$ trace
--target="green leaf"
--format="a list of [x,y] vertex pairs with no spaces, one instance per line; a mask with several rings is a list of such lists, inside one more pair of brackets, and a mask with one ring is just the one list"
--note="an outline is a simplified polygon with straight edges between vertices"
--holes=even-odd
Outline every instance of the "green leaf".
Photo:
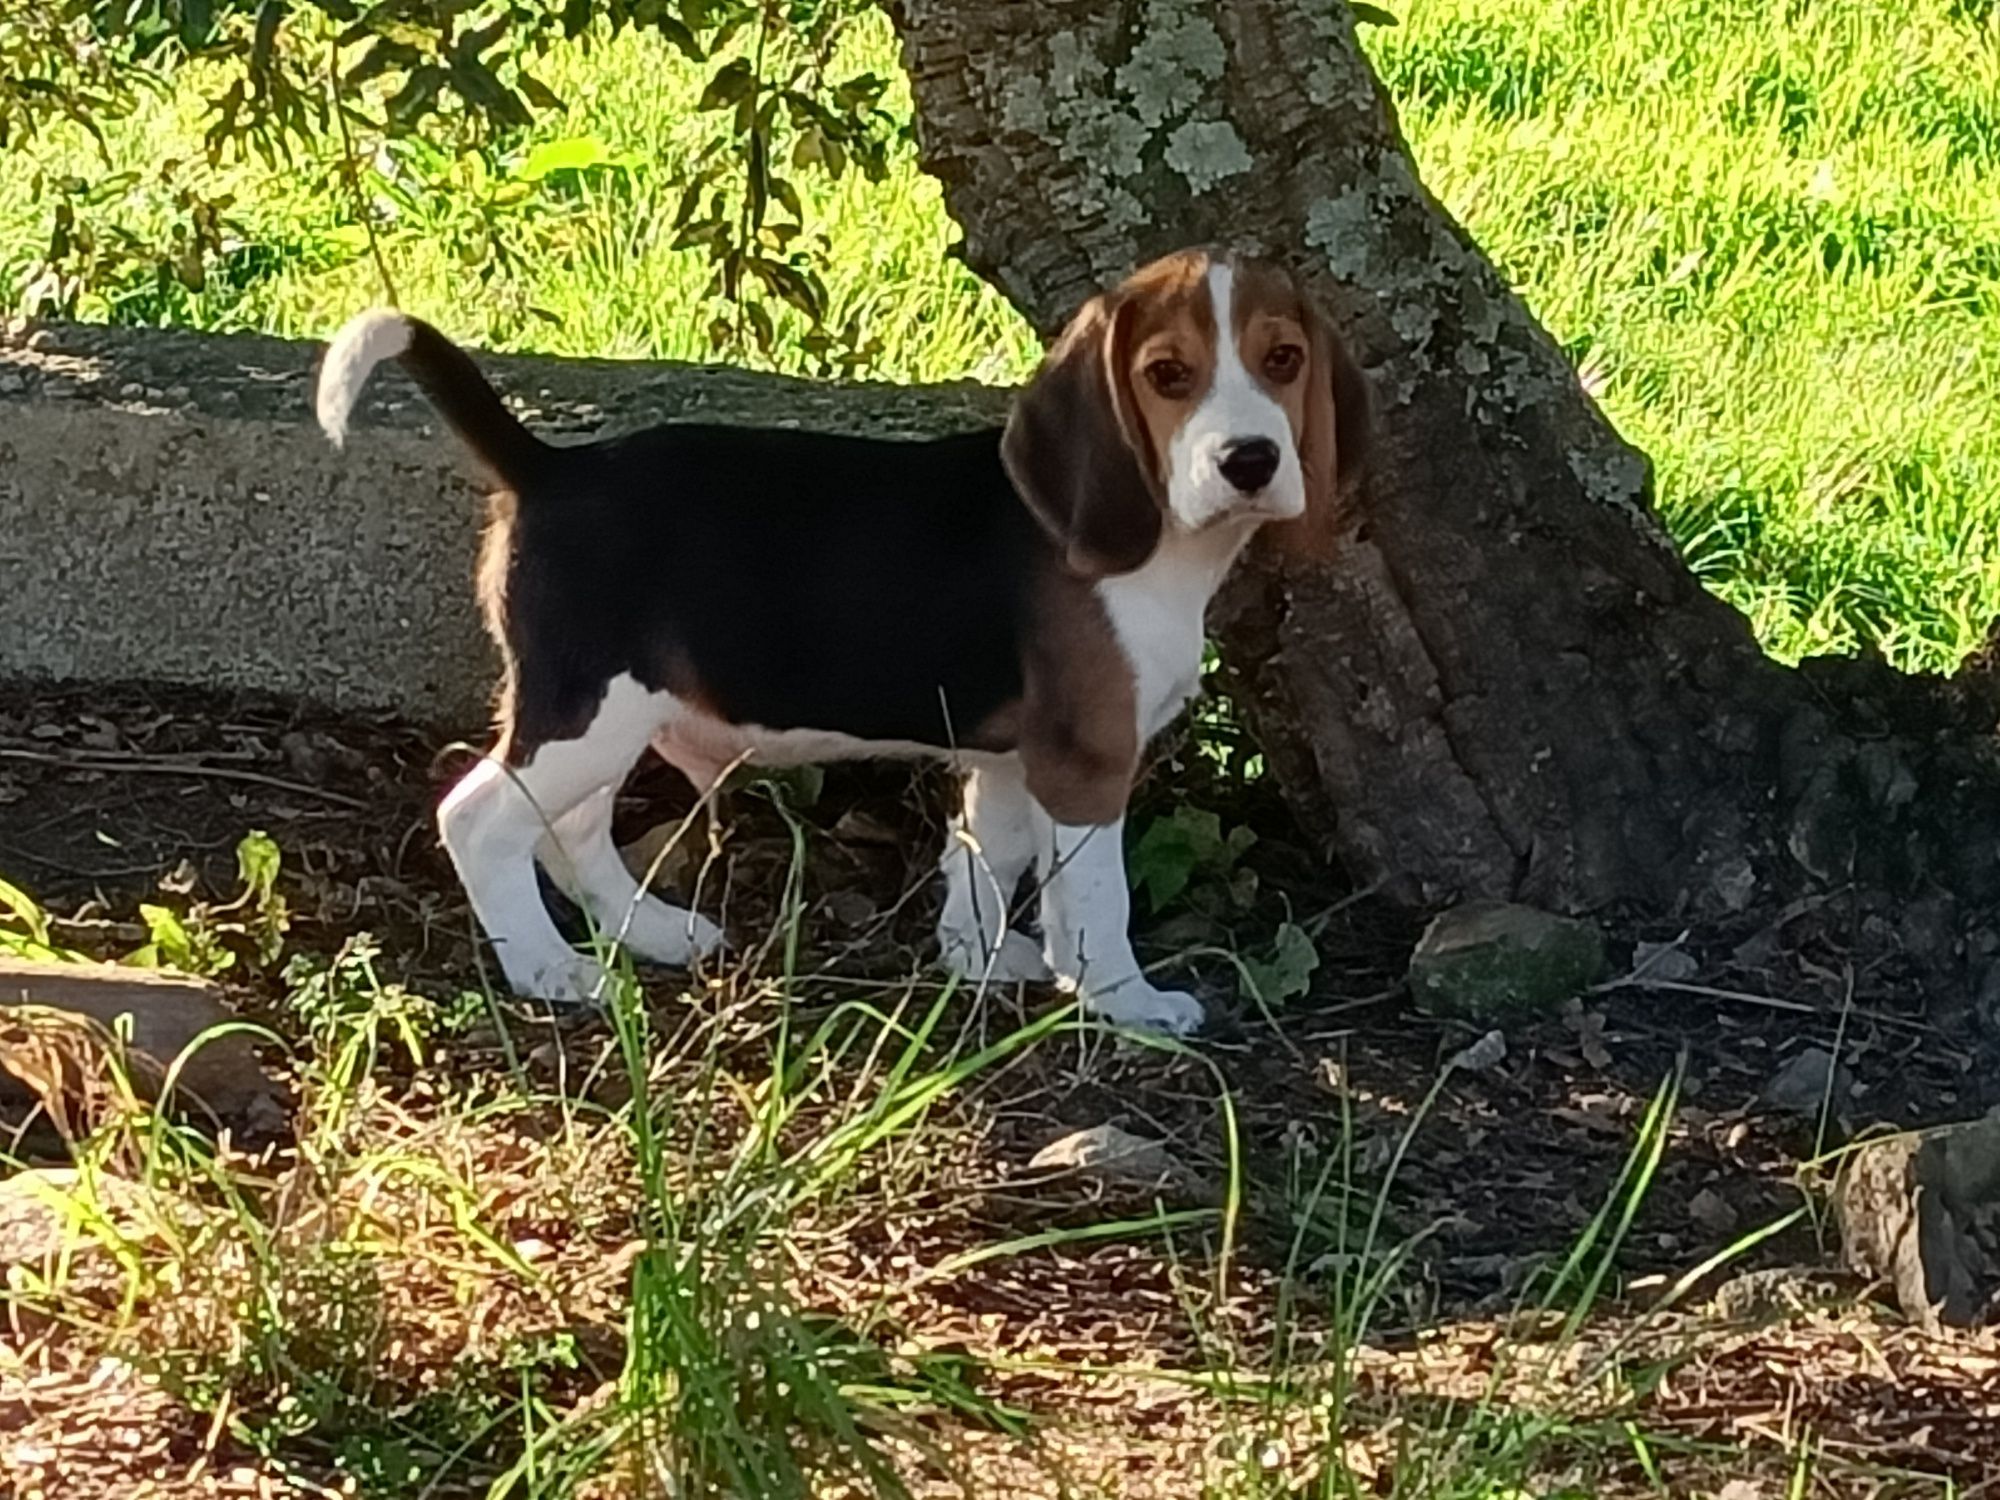
[[407,132],[430,110],[446,79],[445,71],[433,65],[427,64],[412,71],[405,81],[403,88],[387,102],[385,109],[391,126],[398,131]]
[[789,180],[779,177],[772,177],[769,184],[771,196],[796,219],[803,222],[805,217],[800,198],[795,188]]
[[451,61],[451,78],[461,96],[500,123],[522,127],[533,124],[532,115],[514,92],[505,85],[485,63],[465,49]]
[[1270,957],[1242,960],[1242,979],[1251,1000],[1267,1008],[1277,1007],[1306,994],[1313,974],[1319,966],[1320,957],[1309,936],[1295,923],[1287,922],[1278,927]]
[[343,88],[352,90],[394,68],[408,68],[420,63],[421,55],[413,46],[388,38],[375,38],[344,75]]
[[548,86],[523,69],[518,73],[517,82],[520,91],[536,108],[559,113],[566,107],[560,97]]
[[656,29],[667,42],[681,52],[688,60],[699,63],[706,60],[706,56],[694,32],[679,20],[663,14],[654,23]]
[[0,880],[0,916],[16,922],[35,943],[45,946],[49,943],[49,929],[46,915],[36,902],[23,891],[4,880]]
[[195,968],[195,946],[192,936],[177,914],[167,907],[141,903],[139,913],[149,932],[149,946],[157,957],[157,961],[192,973]]
[[1363,0],[1349,0],[1349,7],[1357,24],[1361,24],[1394,27],[1400,24],[1397,17],[1382,9]]
[[698,103],[698,110],[714,111],[735,105],[753,94],[757,84],[756,74],[749,63],[741,58],[727,64],[711,78]]
[[192,52],[209,42],[213,29],[213,8],[211,0],[182,0],[179,22],[179,37],[183,47]]
[[699,207],[700,195],[705,185],[700,179],[689,185],[684,191],[672,221],[673,227],[678,230],[687,225],[693,218]]
[[1202,847],[1194,831],[1175,814],[1153,820],[1131,850],[1128,863],[1133,886],[1145,894],[1151,911],[1159,912],[1185,890],[1203,859]]
[[535,146],[515,175],[528,182],[539,181],[557,171],[582,171],[613,161],[613,153],[603,141],[593,136],[573,136]]
[[236,848],[239,878],[244,890],[244,898],[255,905],[270,901],[281,867],[281,852],[276,842],[262,830],[252,830],[246,834]]

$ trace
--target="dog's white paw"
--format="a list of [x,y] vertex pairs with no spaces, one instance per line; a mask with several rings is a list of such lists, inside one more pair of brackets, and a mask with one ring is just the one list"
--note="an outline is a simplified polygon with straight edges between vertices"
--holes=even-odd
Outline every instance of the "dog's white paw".
[[999,984],[1049,982],[1053,976],[1038,944],[1025,934],[1010,930],[1003,934],[997,953],[988,954],[983,932],[965,933],[940,929],[941,963],[951,972],[974,983],[984,981]]
[[1186,992],[1161,990],[1140,979],[1132,979],[1107,991],[1094,991],[1086,984],[1083,994],[1083,1009],[1092,1017],[1107,1023],[1174,1036],[1186,1036],[1198,1030],[1204,1024],[1205,1012],[1199,1001]]
[[635,957],[651,963],[684,968],[721,950],[727,943],[721,927],[700,915],[648,896],[633,909],[620,935],[615,928],[605,936],[618,937]]

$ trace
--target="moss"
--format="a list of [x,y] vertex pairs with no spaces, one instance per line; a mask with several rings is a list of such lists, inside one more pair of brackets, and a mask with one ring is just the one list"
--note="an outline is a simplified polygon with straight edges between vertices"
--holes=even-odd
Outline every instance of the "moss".
[[1242,137],[1215,109],[1215,86],[1227,72],[1228,51],[1205,6],[1186,0],[1150,0],[1129,28],[1110,24],[1055,36],[1047,44],[1046,66],[1023,75],[1012,59],[986,63],[986,86],[1000,97],[1003,125],[1047,142],[1064,162],[1081,170],[1050,188],[1061,207],[1104,219],[1114,228],[1144,224],[1147,211],[1127,185],[1151,168],[1164,167],[1198,195],[1252,168]]
[[1413,1001],[1423,1012],[1488,1025],[1551,1014],[1602,976],[1607,961],[1603,933],[1593,924],[1503,902],[1471,902],[1441,915],[1428,927],[1410,960],[1409,979]]
[[1180,125],[1169,137],[1165,160],[1168,166],[1181,174],[1195,193],[1203,193],[1220,181],[1250,170],[1252,162],[1245,144],[1232,125],[1226,122],[1190,122]]
[[1207,86],[1223,77],[1228,57],[1222,39],[1201,8],[1177,3],[1156,3],[1148,6],[1139,28],[1139,38],[1126,62],[1117,70],[1116,84],[1130,98],[1135,114],[1153,130],[1172,119],[1186,116],[1201,103]]
[[1317,200],[1307,207],[1305,237],[1308,245],[1323,257],[1333,275],[1345,281],[1361,284],[1371,281],[1372,210],[1367,190],[1356,186],[1336,196]]

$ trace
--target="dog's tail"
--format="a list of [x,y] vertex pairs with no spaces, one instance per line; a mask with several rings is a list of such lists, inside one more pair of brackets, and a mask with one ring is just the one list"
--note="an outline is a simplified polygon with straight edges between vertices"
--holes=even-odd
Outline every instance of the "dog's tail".
[[395,358],[419,385],[443,419],[502,483],[517,490],[535,477],[554,450],[539,440],[510,412],[468,354],[427,323],[392,310],[378,309],[359,314],[342,327],[328,347],[318,375],[315,409],[320,426],[336,447],[344,446],[350,414],[376,365]]

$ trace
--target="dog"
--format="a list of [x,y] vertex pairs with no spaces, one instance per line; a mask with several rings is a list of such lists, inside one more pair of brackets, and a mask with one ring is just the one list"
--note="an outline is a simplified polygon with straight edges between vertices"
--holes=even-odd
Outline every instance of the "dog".
[[[495,749],[448,792],[437,813],[442,840],[514,991],[563,1003],[600,996],[606,972],[567,943],[544,906],[535,865],[638,958],[684,966],[723,943],[715,924],[641,889],[610,837],[613,795],[649,745],[705,792],[739,760],[775,767],[865,757],[945,757],[965,770],[964,798],[942,860],[941,961],[961,975],[991,981],[1056,981],[1103,1021],[1184,1035],[1204,1020],[1195,998],[1150,984],[1132,951],[1121,825],[1143,747],[1197,691],[1207,604],[1247,542],[1263,526],[1302,546],[1322,542],[1367,446],[1368,381],[1298,281],[1274,263],[1200,248],[1159,258],[1084,306],[1052,346],[1001,427],[919,442],[679,423],[571,446],[546,445],[516,419],[467,354],[426,323],[390,310],[361,313],[328,346],[315,392],[319,424],[338,447],[370,371],[396,359],[497,483],[477,576],[486,622],[503,658]],[[1041,945],[1008,924],[1019,882],[1038,870]]]

